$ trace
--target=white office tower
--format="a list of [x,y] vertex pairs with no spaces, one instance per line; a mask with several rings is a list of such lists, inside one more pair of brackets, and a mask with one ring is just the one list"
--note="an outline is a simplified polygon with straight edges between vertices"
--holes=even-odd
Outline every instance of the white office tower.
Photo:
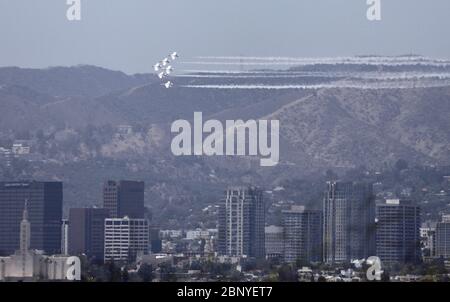
[[145,219],[134,219],[127,217],[122,218],[109,218],[105,219],[105,242],[104,261],[129,262],[135,261],[137,255],[148,254],[150,244],[149,243],[149,222]]

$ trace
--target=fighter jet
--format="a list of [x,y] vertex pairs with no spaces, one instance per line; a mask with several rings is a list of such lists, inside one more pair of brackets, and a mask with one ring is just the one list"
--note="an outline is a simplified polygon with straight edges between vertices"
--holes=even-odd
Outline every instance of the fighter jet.
[[174,70],[172,66],[169,65],[169,66],[165,68],[165,73],[166,75],[170,75],[173,71]]
[[156,71],[156,72],[160,70],[162,67],[160,63],[156,63],[154,66],[154,71]]
[[164,58],[161,63],[161,65],[165,67],[166,66],[170,63],[170,62],[169,58]]
[[176,53],[178,52],[174,52],[168,56],[173,60],[175,60],[180,56]]
[[[171,74],[174,70],[174,68],[170,65],[170,62],[176,60],[179,56],[177,52],[172,52],[174,53],[169,54],[169,56],[165,58],[161,61],[157,63],[153,66],[154,70],[157,74],[158,78],[162,80],[163,79]],[[161,84],[167,88],[173,87],[173,83],[170,81],[165,82],[167,83]]]
[[170,81],[167,81],[164,85],[167,89],[171,88],[173,85],[174,84]]

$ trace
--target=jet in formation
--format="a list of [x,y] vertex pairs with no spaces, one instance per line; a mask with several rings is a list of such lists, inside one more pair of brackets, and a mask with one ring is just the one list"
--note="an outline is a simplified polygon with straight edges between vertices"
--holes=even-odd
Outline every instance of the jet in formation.
[[[156,63],[153,67],[154,71],[155,71],[158,78],[162,80],[167,77],[173,73],[174,69],[170,64],[179,58],[179,54],[177,52],[173,52],[160,61]],[[169,88],[173,87],[173,83],[170,81],[168,81],[163,84],[166,88]]]

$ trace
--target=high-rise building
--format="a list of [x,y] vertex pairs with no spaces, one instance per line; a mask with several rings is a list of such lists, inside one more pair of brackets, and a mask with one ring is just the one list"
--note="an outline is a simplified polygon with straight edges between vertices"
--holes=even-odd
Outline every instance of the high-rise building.
[[105,219],[108,218],[109,212],[107,209],[99,208],[72,208],[69,212],[69,254],[76,255],[84,254],[91,258],[103,261],[104,257],[104,231]]
[[137,256],[148,254],[150,246],[149,239],[149,223],[147,219],[134,219],[127,217],[122,218],[109,218],[105,219],[105,248],[104,261],[127,261],[125,262],[135,261]]
[[377,221],[376,230],[376,254],[384,264],[403,263],[417,263],[421,259],[420,236],[420,229],[421,223],[420,208],[408,200],[390,199],[376,205],[376,217]]
[[290,262],[301,261],[305,263],[316,262],[322,261],[322,212],[314,210],[305,210],[305,207],[301,206],[292,206],[290,210],[282,211],[283,218],[284,238],[284,262]]
[[64,255],[68,255],[69,249],[68,241],[69,231],[69,223],[68,219],[64,219],[62,220],[61,229],[61,254]]
[[270,225],[272,226],[265,227],[265,242],[266,258],[271,259],[282,259],[284,254],[284,231],[283,227]]
[[348,262],[357,259],[365,259],[371,256],[375,256],[375,204],[372,192],[372,188],[371,184],[352,182],[336,182],[327,182],[327,188],[325,192],[323,212],[323,255],[325,263],[331,263]]
[[255,187],[233,187],[226,190],[226,198],[222,200],[219,209],[219,228],[218,232],[219,242],[219,253],[223,255],[234,256],[244,256],[262,258],[265,256],[265,240],[264,236],[265,218],[265,209],[262,191]]
[[119,218],[127,216],[130,218],[144,218],[145,211],[144,204],[144,193],[145,187],[144,182],[136,181],[108,181],[104,183],[103,192],[103,208],[110,210],[110,218]]
[[63,195],[63,186],[61,182],[0,182],[0,255],[9,255],[20,248],[20,225],[24,202],[28,200],[28,205],[29,221],[31,224],[30,248],[44,251],[47,254],[59,254],[61,251],[61,230]]
[[435,257],[436,253],[436,222],[427,221],[427,222],[422,223],[422,225],[420,229],[420,233],[422,252],[422,256],[425,260],[425,258]]
[[441,222],[437,223],[436,228],[436,243],[435,256],[439,258],[450,258],[450,215],[443,215],[442,218]]

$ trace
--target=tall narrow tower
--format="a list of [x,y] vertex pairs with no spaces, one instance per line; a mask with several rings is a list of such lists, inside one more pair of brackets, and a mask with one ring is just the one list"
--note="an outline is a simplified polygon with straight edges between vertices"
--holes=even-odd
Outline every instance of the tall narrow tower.
[[20,226],[20,251],[22,255],[25,255],[30,248],[30,237],[31,232],[30,223],[28,220],[28,200],[25,200],[25,204],[24,207],[22,220]]
[[20,246],[21,268],[21,276],[24,277],[27,275],[27,256],[29,252],[30,246],[30,237],[31,232],[30,223],[28,220],[28,201],[26,198],[24,207],[22,220],[20,224]]

